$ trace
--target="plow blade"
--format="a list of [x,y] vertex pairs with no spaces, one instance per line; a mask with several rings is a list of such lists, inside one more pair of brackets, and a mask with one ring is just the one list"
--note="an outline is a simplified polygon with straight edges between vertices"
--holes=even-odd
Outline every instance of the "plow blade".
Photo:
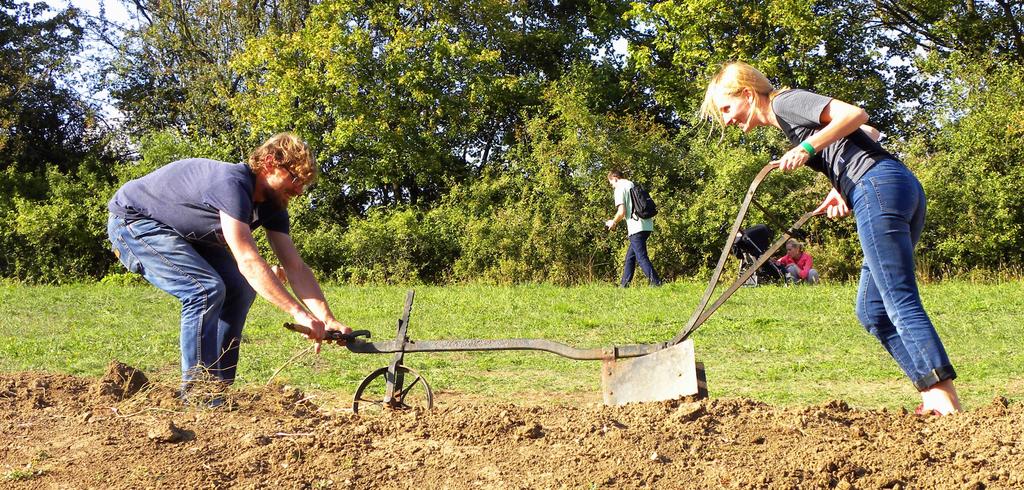
[[625,359],[607,359],[602,362],[602,382],[603,400],[606,405],[622,405],[635,402],[663,401],[688,396],[707,397],[703,364],[695,362],[693,340],[687,340],[673,346],[644,356]]

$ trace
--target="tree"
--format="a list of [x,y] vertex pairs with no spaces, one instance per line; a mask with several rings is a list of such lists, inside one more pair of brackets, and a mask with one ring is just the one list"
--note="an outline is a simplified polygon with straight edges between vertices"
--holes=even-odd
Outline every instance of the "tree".
[[238,92],[243,80],[228,61],[244,48],[248,40],[264,33],[292,32],[302,25],[312,5],[309,0],[272,0],[256,2],[243,2],[235,0],[123,0],[136,14],[136,25],[121,28],[103,37],[117,52],[106,75],[115,106],[126,116],[125,129],[136,138],[150,131],[172,130],[195,138],[213,141],[240,157],[248,148],[226,102]]
[[735,60],[747,61],[760,69],[779,86],[806,88],[863,106],[871,115],[872,123],[888,131],[895,129],[898,118],[897,105],[915,96],[911,69],[886,63],[891,53],[880,52],[882,31],[869,28],[868,20],[851,15],[844,0],[758,0],[746,2],[715,0],[669,0],[650,4],[638,3],[628,15],[637,27],[631,37],[630,64],[645,84],[651,87],[657,100],[675,109],[678,125],[686,125],[698,109],[708,80],[724,62]]
[[624,2],[604,2],[390,1],[327,0],[316,7],[300,32],[264,36],[252,42],[231,66],[244,76],[245,85],[231,103],[237,116],[252,132],[254,140],[281,127],[297,128],[315,145],[325,164],[324,179],[317,194],[335,221],[369,206],[399,203],[422,204],[436,201],[452,183],[462,181],[498,159],[514,140],[524,117],[537,110],[544,86],[561,77],[574,62],[600,63],[599,48],[610,47]]
[[991,271],[1019,268],[1024,260],[1024,201],[1020,190],[1024,185],[1024,113],[1019,102],[1024,95],[1024,65],[993,57],[975,58],[955,52],[950,58],[950,81],[938,95],[935,118],[939,123],[934,135],[923,135],[912,139],[906,144],[907,162],[920,177],[929,197],[928,222],[920,248],[933,264],[941,264],[938,273],[967,271],[976,268]]
[[917,48],[946,55],[956,53],[973,56],[1004,56],[1018,63],[1024,63],[1024,4],[1018,1],[1004,0],[936,0],[911,2],[887,0],[854,1],[854,11],[866,13],[881,27],[898,35],[890,37],[902,52],[910,52]]
[[78,67],[73,57],[80,52],[83,31],[79,23],[77,9],[67,9],[48,16],[51,11],[45,3],[17,3],[13,0],[0,0],[0,127],[0,170],[13,168],[19,172],[42,173],[49,163],[62,170],[75,169],[99,136],[92,126],[96,112],[68,84],[69,77]]

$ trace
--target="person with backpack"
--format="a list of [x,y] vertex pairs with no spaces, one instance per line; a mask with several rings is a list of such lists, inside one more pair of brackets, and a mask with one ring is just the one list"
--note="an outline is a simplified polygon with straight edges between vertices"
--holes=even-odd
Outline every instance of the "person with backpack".
[[818,209],[831,218],[841,218],[853,213],[864,258],[855,308],[857,317],[866,330],[878,339],[919,392],[922,401],[914,413],[943,415],[961,411],[961,406],[953,381],[957,376],[942,342],[922,304],[915,274],[914,250],[923,230],[926,211],[926,199],[922,185],[907,167],[879,144],[877,130],[866,125],[869,115],[861,108],[834,98],[799,89],[776,89],[763,73],[746,63],[736,61],[725,64],[709,82],[700,114],[724,128],[734,124],[746,133],[757,127],[773,127],[782,131],[793,146],[775,162],[784,173],[805,166],[826,175],[833,187]]
[[654,202],[643,188],[626,179],[620,170],[612,170],[606,175],[613,190],[616,213],[613,217],[605,222],[606,229],[613,230],[619,221],[625,220],[629,242],[624,263],[624,268],[619,287],[628,287],[638,264],[652,286],[660,286],[662,282],[655,271],[648,255],[646,243],[653,230],[653,217],[656,213]]

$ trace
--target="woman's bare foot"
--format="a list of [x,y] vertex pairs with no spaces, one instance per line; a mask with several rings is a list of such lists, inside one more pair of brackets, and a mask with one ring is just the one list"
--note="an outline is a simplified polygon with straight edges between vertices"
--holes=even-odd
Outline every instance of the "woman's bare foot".
[[933,410],[938,412],[942,415],[947,415],[961,411],[961,407],[957,393],[952,380],[944,380],[936,384],[921,392],[923,411],[928,414]]

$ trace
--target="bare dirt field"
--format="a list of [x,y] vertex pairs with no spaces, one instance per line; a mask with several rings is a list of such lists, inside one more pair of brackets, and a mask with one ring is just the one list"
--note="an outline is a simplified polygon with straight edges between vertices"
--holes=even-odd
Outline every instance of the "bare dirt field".
[[102,380],[52,374],[20,373],[0,375],[0,488],[456,488],[981,488],[1024,488],[1024,407],[999,399],[966,413],[948,417],[920,417],[904,411],[854,410],[841,401],[799,408],[778,408],[748,400],[680,401],[607,408],[593,403],[552,405],[538,400],[516,405],[493,405],[447,393],[445,404],[429,412],[415,411],[369,415],[321,409],[301,391],[279,386],[231,391],[229,406],[212,409],[185,408],[174,397],[173,388],[125,382],[124,365],[114,365]]

